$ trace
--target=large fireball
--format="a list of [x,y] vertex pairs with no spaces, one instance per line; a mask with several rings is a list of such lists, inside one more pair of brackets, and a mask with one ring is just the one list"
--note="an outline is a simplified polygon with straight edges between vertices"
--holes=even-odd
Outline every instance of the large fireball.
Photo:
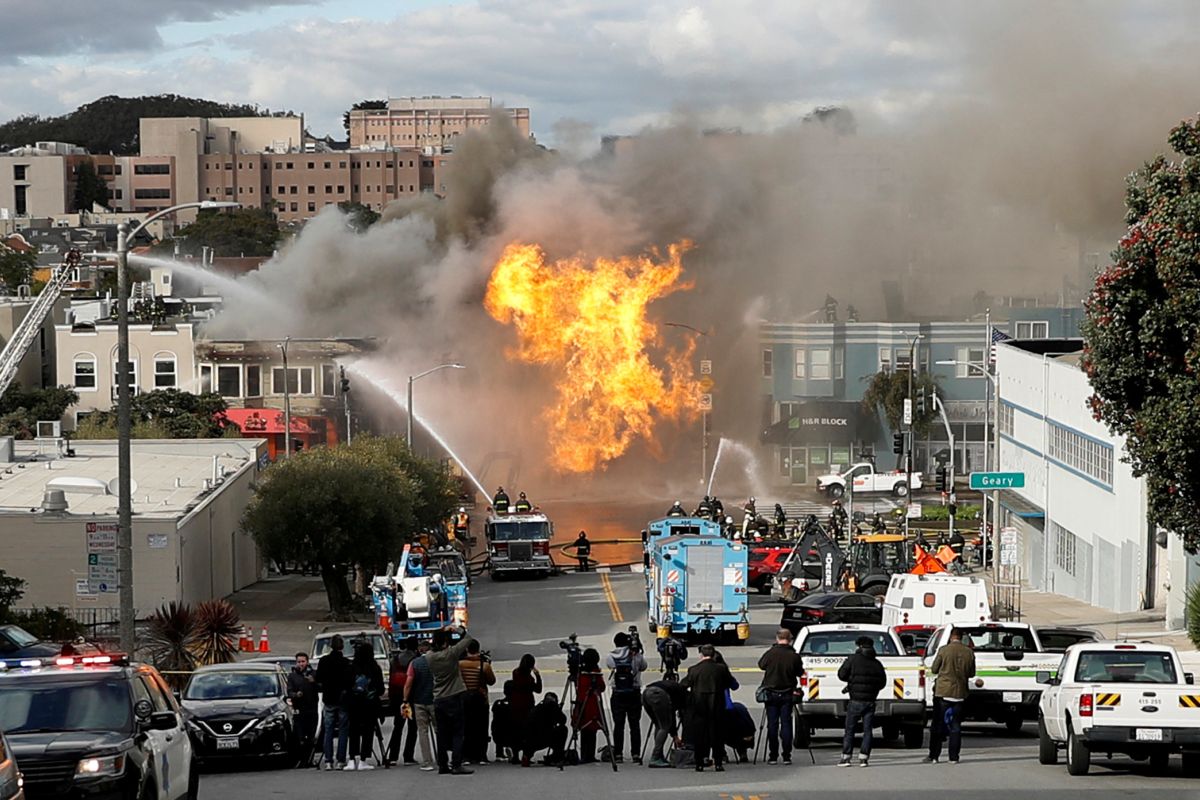
[[486,291],[485,306],[492,318],[516,328],[519,344],[506,352],[509,358],[551,367],[556,375],[556,403],[545,411],[553,467],[563,471],[590,472],[625,453],[639,437],[655,448],[654,427],[657,420],[693,419],[698,413],[699,390],[693,375],[691,356],[695,343],[663,354],[664,367],[652,363],[650,349],[658,345],[658,326],[645,318],[650,302],[690,286],[680,282],[683,271],[681,256],[691,245],[683,242],[669,246],[665,259],[657,250],[635,257],[585,259],[578,257],[548,262],[539,245],[510,243],[495,266]]

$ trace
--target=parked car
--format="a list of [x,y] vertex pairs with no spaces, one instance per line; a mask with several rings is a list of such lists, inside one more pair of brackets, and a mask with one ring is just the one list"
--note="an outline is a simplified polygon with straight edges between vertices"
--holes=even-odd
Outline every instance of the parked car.
[[1044,652],[1063,653],[1072,645],[1083,643],[1091,643],[1101,641],[1105,638],[1093,629],[1080,627],[1036,626],[1036,631]]
[[880,624],[882,615],[882,610],[879,604],[881,598],[868,594],[838,591],[832,592],[811,593],[797,603],[784,605],[780,626],[796,633],[807,625],[818,624],[850,624],[859,623]]
[[8,659],[21,658],[44,658],[58,656],[62,650],[60,645],[42,641],[32,634],[17,625],[0,625],[0,658]]
[[924,656],[928,642],[932,635],[937,630],[937,626],[913,624],[915,625],[895,625],[891,627],[899,638],[905,650],[906,654],[911,655]]
[[24,800],[23,779],[16,761],[10,750],[7,741],[0,732],[0,800]]
[[253,757],[268,758],[283,766],[290,766],[296,756],[296,744],[293,709],[287,701],[286,676],[280,665],[266,663],[232,663],[200,667],[191,676],[181,695],[181,702],[196,758],[203,763],[220,759]]

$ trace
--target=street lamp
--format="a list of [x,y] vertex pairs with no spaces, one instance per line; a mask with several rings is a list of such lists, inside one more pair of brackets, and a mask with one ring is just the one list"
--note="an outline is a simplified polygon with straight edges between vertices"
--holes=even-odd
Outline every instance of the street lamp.
[[117,339],[118,461],[118,545],[119,636],[121,649],[132,657],[135,651],[136,641],[132,553],[131,421],[131,389],[132,373],[129,362],[129,325],[128,306],[129,290],[128,261],[130,240],[150,223],[168,214],[187,208],[212,209],[240,207],[237,202],[200,201],[179,204],[161,210],[147,217],[130,230],[128,221],[119,222],[117,244]]
[[[702,409],[702,466],[701,483],[703,486],[708,477],[707,458],[708,424],[708,408]],[[675,322],[664,322],[662,325],[683,329],[700,336],[706,337],[706,343],[709,331],[701,330],[687,324]],[[702,354],[702,361],[707,360],[703,358]]]
[[408,414],[407,425],[407,442],[410,452],[413,452],[413,429],[414,412],[413,405],[413,384],[417,380],[440,370],[448,368],[459,369],[465,369],[464,365],[457,363],[445,363],[408,378],[407,395],[407,410]]
[[282,343],[276,343],[282,357],[284,384],[284,420],[285,430],[284,435],[285,453],[284,458],[289,460],[292,451],[291,440],[291,416],[290,393],[288,362],[288,346],[292,337],[285,337]]
[[[988,453],[988,427],[985,423],[985,460],[989,468],[999,472],[999,401],[1000,387],[998,370],[994,373],[981,363],[955,360],[939,360],[935,364],[947,366],[963,366],[969,370],[975,370],[988,379],[992,387],[992,407],[990,416],[997,428],[992,451]],[[999,531],[1000,518],[998,497],[992,496],[992,533],[993,549],[992,564],[995,584],[999,581],[998,559],[999,551],[995,544]],[[986,521],[986,505],[989,495],[984,491],[983,496],[985,507],[984,517]],[[985,538],[983,556],[985,569],[987,554]]]
[[[909,531],[909,508],[911,504],[911,496],[912,486],[911,482],[913,443],[913,429],[915,418],[910,409],[908,427],[908,435],[907,450],[905,459],[906,475],[906,486],[904,524],[905,536]],[[914,387],[915,351],[918,342],[923,338],[923,334],[918,333],[913,335],[910,344],[910,355],[908,363],[908,403],[911,410]]]

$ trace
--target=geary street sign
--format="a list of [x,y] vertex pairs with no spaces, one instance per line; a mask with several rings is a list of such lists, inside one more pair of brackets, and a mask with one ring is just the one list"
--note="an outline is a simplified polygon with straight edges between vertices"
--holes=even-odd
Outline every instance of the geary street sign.
[[991,490],[1025,488],[1025,474],[1021,472],[971,472],[969,485],[972,490]]

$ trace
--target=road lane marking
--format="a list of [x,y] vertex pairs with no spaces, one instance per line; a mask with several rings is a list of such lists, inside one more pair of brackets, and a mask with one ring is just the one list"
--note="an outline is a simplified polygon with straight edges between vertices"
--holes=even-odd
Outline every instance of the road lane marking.
[[613,621],[618,622],[623,622],[624,618],[620,609],[619,604],[615,595],[610,577],[607,573],[600,575],[602,586],[609,605]]

